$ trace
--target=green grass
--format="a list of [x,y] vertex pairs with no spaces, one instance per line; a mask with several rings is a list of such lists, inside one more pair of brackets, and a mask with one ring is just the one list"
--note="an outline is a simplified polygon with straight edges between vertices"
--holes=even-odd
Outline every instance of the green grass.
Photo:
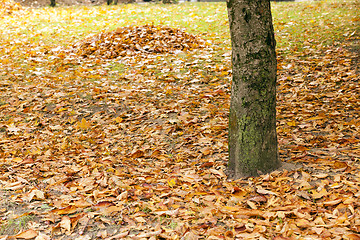
[[[225,3],[191,3],[189,4],[164,5],[160,4],[130,5],[105,6],[87,7],[47,8],[35,9],[26,16],[13,21],[9,18],[5,19],[6,24],[13,34],[27,38],[30,41],[40,41],[40,38],[46,45],[59,43],[58,38],[65,44],[91,34],[115,29],[119,27],[130,25],[158,24],[181,28],[186,28],[189,32],[196,33],[210,33],[214,36],[228,36],[227,22],[226,8]],[[0,29],[3,31],[7,29]]]
[[[144,5],[132,4],[112,6],[102,6],[90,7],[78,6],[74,7],[34,9],[22,18],[13,19],[11,16],[3,19],[0,29],[4,36],[12,39],[16,37],[29,42],[42,42],[46,45],[65,45],[78,40],[90,34],[95,34],[102,31],[109,31],[126,25],[160,24],[180,28],[185,28],[192,33],[203,34],[203,37],[230,46],[227,12],[225,3],[188,3],[184,4],[164,5],[160,4],[148,4]],[[331,44],[335,41],[341,40],[344,31],[352,32],[359,28],[359,19],[357,15],[359,8],[355,0],[349,1],[325,1],[290,3],[272,3],[272,9],[278,45],[280,49],[291,47],[295,44],[298,47],[302,47],[304,41]]]
[[[110,31],[122,26],[151,24],[160,25],[166,25],[177,28],[185,28],[188,32],[196,34],[214,43],[215,56],[219,56],[216,61],[223,61],[222,54],[230,51],[231,48],[226,3],[193,3],[164,5],[156,3],[152,4],[122,4],[114,6],[106,6],[106,5],[89,7],[83,6],[47,8],[33,9],[21,17],[14,15],[0,19],[0,56],[6,55],[0,62],[9,59],[18,66],[20,71],[26,76],[33,75],[32,71],[38,67],[39,63],[23,62],[29,56],[36,56],[38,51],[42,52],[60,46],[66,46],[71,45],[91,34],[96,34],[103,31]],[[323,46],[337,44],[346,39],[349,34],[358,34],[360,24],[357,15],[359,8],[356,0],[340,1],[331,0],[331,1],[272,3],[273,22],[277,41],[277,49],[280,54],[290,54],[294,52],[300,52],[310,49],[317,50]],[[123,66],[113,63],[109,68],[120,73],[127,71]],[[184,61],[191,61],[192,56],[184,56]],[[198,68],[206,68],[206,62],[199,64]]]
[[33,215],[23,215],[23,216],[13,219],[8,220],[8,221],[0,226],[0,235],[14,235],[25,229],[26,229],[28,222],[35,220]]
[[[225,3],[188,3],[171,5],[153,4],[140,5],[132,4],[112,6],[81,7],[51,8],[34,9],[22,18],[17,17],[16,21],[11,16],[3,19],[0,30],[9,38],[19,37],[30,42],[42,42],[47,45],[69,44],[90,34],[112,30],[118,27],[129,25],[158,24],[168,25],[172,27],[185,28],[192,33],[202,34],[206,38],[229,45],[229,34],[227,12]],[[275,28],[279,48],[284,48],[290,43],[299,43],[314,40],[330,44],[336,40],[340,40],[342,31],[355,31],[358,26],[359,19],[355,17],[359,9],[355,1],[325,1],[290,3],[273,3],[272,8]]]
[[273,3],[273,9],[274,24],[277,40],[277,47],[280,49],[290,51],[294,50],[301,51],[303,47],[319,47],[319,44],[324,45],[331,45],[346,38],[344,34],[359,31],[359,18],[356,17],[360,9],[356,1],[318,1],[314,2],[284,3]]

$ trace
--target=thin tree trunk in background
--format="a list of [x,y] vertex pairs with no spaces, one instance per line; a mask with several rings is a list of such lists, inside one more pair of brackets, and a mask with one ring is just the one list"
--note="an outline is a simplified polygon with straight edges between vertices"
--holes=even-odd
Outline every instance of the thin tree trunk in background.
[[276,130],[276,66],[275,41],[269,0],[227,0],[228,13],[230,26],[232,49],[233,74],[229,123],[229,163],[228,165],[229,177],[236,178],[252,176],[256,176],[260,173],[266,173],[280,167],[281,163],[278,156],[278,148]]

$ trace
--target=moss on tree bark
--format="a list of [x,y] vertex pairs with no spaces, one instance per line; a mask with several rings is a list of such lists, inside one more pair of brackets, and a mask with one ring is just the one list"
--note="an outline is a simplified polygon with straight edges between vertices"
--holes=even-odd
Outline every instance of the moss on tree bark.
[[269,0],[228,0],[227,4],[231,34],[233,73],[229,125],[229,161],[228,168],[230,177],[235,178],[255,176],[261,173],[266,173],[280,167],[281,163],[278,156],[278,150],[276,130],[276,66],[275,41]]

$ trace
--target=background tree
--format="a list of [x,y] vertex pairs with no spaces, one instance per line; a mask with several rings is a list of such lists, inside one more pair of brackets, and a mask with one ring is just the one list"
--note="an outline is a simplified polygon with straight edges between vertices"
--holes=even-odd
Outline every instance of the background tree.
[[165,4],[173,4],[178,3],[178,0],[162,0],[162,3]]
[[265,173],[280,167],[281,163],[278,156],[278,148],[276,130],[276,67],[275,41],[270,4],[270,0],[227,0],[227,4],[231,36],[233,72],[231,99],[229,122],[229,161],[228,168],[230,177],[237,178],[257,175],[260,173]]
[[51,7],[55,7],[56,3],[56,0],[49,0],[51,1],[50,4]]

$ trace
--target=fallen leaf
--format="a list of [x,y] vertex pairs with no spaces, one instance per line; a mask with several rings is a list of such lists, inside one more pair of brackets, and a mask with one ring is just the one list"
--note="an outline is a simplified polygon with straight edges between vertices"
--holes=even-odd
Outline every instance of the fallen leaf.
[[68,231],[72,230],[71,229],[71,220],[69,216],[62,216],[60,223],[60,227]]
[[30,230],[27,230],[16,235],[15,236],[16,238],[25,239],[30,239],[35,238],[38,234],[38,232],[32,229],[28,229]]
[[328,195],[328,193],[324,187],[320,192],[318,192],[314,190],[313,189],[311,195],[313,199],[319,199],[323,197]]
[[346,235],[349,239],[350,240],[360,240],[360,235],[358,234],[352,234],[354,233]]
[[179,211],[179,209],[174,209],[176,210],[159,211],[154,211],[153,213],[160,216],[165,215],[170,216],[174,216],[178,215]]
[[119,233],[113,236],[107,238],[104,240],[110,240],[123,238],[127,236],[128,236],[129,232],[130,231],[126,231],[126,232]]
[[70,206],[60,209],[55,209],[50,212],[55,213],[60,215],[71,214],[76,212],[77,210],[78,209],[74,206]]

